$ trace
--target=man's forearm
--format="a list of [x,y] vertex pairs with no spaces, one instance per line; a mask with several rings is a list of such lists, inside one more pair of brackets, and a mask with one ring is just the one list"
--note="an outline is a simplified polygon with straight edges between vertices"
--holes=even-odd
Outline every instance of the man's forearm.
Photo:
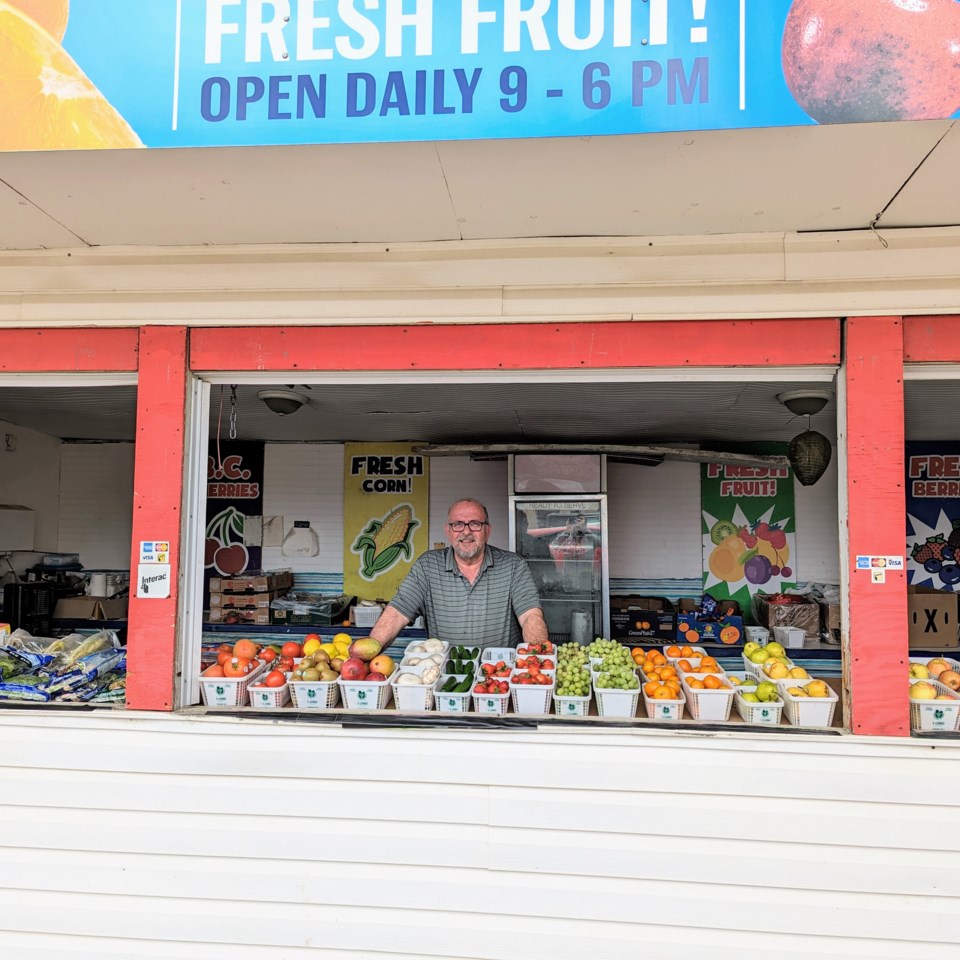
[[384,649],[395,639],[402,629],[408,625],[410,620],[391,605],[387,605],[374,627],[370,631],[369,636],[379,641]]
[[527,643],[545,641],[549,639],[548,629],[542,611],[538,608],[533,608],[518,618],[520,623],[523,639]]

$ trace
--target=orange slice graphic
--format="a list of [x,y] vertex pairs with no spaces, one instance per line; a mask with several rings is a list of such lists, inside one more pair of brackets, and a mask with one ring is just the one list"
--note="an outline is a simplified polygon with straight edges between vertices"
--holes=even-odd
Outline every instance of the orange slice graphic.
[[69,0],[9,0],[10,5],[24,12],[57,40],[62,40],[66,30],[69,12]]
[[4,0],[0,0],[0,151],[35,150],[125,148],[143,146],[136,134],[60,45],[43,29]]

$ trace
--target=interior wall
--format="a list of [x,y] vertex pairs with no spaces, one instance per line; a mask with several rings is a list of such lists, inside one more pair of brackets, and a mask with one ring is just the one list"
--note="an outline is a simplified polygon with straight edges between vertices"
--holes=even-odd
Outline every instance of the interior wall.
[[117,443],[66,444],[61,445],[60,504],[57,548],[60,552],[79,553],[81,562],[86,570],[126,570],[130,568],[134,478],[134,443]]
[[[56,551],[58,547],[58,521],[60,510],[60,453],[61,443],[58,438],[22,427],[5,421],[0,421],[0,441],[9,433],[15,438],[16,449],[10,451],[0,442],[0,503],[25,506],[34,510],[35,526],[35,547],[37,551]],[[22,573],[26,566],[34,562],[32,557],[18,555],[12,558],[18,573]],[[5,549],[0,542],[0,553]]]
[[[655,468],[624,464],[608,465],[609,554],[611,579],[635,579],[698,578],[702,567],[700,532],[700,485],[698,464],[667,462]],[[285,530],[290,528],[294,519],[309,519],[320,537],[320,555],[291,562],[276,548],[264,549],[264,564],[266,568],[292,566],[299,572],[343,572],[342,549],[343,445],[330,444],[266,444],[264,515],[283,515]],[[440,457],[431,459],[429,543],[445,542],[444,525],[448,506],[459,497],[468,496],[481,500],[489,509],[492,527],[490,543],[506,548],[509,544],[507,465],[505,461],[472,462],[467,457]],[[796,570],[799,580],[835,583],[839,580],[836,461],[814,487],[795,486],[798,532]]]

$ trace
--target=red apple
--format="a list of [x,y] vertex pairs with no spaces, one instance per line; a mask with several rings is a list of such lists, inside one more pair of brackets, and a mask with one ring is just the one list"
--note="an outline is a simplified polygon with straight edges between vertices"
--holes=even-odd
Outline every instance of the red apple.
[[368,671],[367,664],[358,658],[350,658],[344,662],[340,670],[340,676],[347,681],[356,681],[363,680],[367,677]]
[[781,50],[784,78],[798,104],[817,122],[827,123],[919,119],[948,119],[960,106],[960,4],[953,0],[794,0],[785,24]]
[[372,671],[366,676],[365,680],[372,682],[383,682],[387,679],[383,673],[376,671]]

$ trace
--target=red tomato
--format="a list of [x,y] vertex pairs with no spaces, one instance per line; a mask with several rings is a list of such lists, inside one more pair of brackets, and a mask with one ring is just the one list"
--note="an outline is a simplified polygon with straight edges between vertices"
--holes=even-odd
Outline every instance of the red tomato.
[[304,637],[304,644],[312,640],[318,641],[322,643],[322,638],[318,635],[314,633],[310,633]]
[[284,672],[291,672],[295,667],[292,657],[281,656],[276,662],[278,669]]
[[221,643],[218,649],[218,652],[222,652],[224,651],[228,652],[232,652],[232,645],[228,643]]
[[281,657],[286,658],[293,658],[302,656],[302,644],[293,641],[289,641],[284,643],[281,649]]
[[249,673],[253,667],[251,660],[245,658],[233,657],[222,665],[224,676],[228,678],[237,678],[242,677]]
[[278,670],[273,670],[267,674],[264,680],[265,687],[278,687],[284,685],[286,682],[286,677],[284,673]]
[[278,656],[277,652],[271,647],[265,647],[260,653],[260,659],[267,663],[273,662]]
[[222,665],[233,657],[232,648],[228,647],[228,650],[220,650],[218,654],[218,665]]

